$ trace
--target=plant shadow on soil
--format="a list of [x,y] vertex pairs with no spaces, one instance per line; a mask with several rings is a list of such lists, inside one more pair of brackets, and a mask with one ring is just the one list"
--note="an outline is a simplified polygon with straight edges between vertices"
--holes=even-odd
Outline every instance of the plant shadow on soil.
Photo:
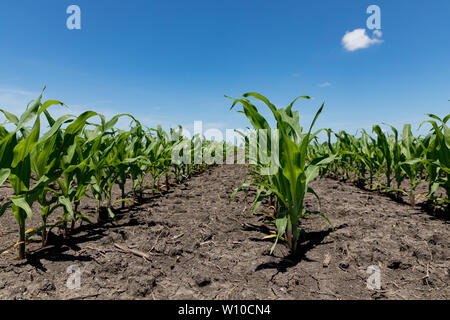
[[[153,207],[159,205],[154,201],[174,192],[169,190],[157,193],[152,193],[148,196],[141,197],[138,202],[133,202],[125,207],[113,210],[115,217],[114,219],[108,217],[107,221],[83,224],[70,231],[69,235],[66,239],[60,234],[57,235],[49,231],[49,239],[47,245],[36,250],[27,252],[25,260],[14,264],[17,268],[28,264],[41,271],[46,272],[47,270],[41,262],[42,259],[55,262],[83,262],[96,260],[90,255],[81,255],[67,254],[68,251],[78,252],[82,250],[79,245],[100,240],[107,236],[107,231],[109,230],[123,237],[126,237],[121,229],[125,227],[130,227],[147,224],[144,222],[140,222],[136,219],[129,219],[127,223],[120,223],[127,214],[138,209],[142,206],[147,205]],[[29,243],[40,243],[40,240],[30,240]]]
[[[293,254],[291,253],[281,258],[281,260],[277,262],[262,263],[254,270],[257,271],[268,269],[276,269],[278,272],[283,273],[287,272],[289,268],[295,267],[298,264],[303,261],[313,262],[314,260],[307,257],[307,253],[311,250],[318,246],[322,245],[326,245],[332,242],[324,242],[325,238],[335,231],[346,227],[348,225],[344,224],[333,229],[329,228],[328,230],[318,231],[313,231],[306,233],[305,238],[299,241],[296,253]],[[249,240],[256,241],[268,241],[254,238]],[[279,245],[284,245],[280,243]]]
[[[338,178],[330,176],[327,176],[327,178],[343,183],[351,184],[368,193],[373,193],[377,195],[384,196],[397,203],[411,208],[410,202],[407,200],[407,196],[403,195],[393,192],[384,192],[379,190],[375,190],[371,189],[366,186],[365,182],[357,181],[353,181],[346,179]],[[450,212],[441,207],[437,207],[433,205],[432,201],[428,200],[416,204],[416,207],[433,218],[445,221],[450,221]],[[416,192],[417,195],[427,193],[427,188],[423,182],[419,187]],[[407,186],[407,181],[403,183]]]

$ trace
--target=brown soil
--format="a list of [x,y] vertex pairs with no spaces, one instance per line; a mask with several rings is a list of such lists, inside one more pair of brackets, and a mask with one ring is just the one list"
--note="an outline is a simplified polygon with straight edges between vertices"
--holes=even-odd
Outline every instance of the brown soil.
[[[332,233],[327,223],[318,216],[301,221],[309,237],[301,244],[298,257],[289,257],[287,248],[282,244],[278,245],[273,256],[268,255],[273,240],[261,240],[274,231],[261,226],[266,216],[262,213],[271,210],[263,206],[254,217],[250,215],[251,202],[255,193],[251,190],[242,191],[230,202],[230,196],[234,188],[240,185],[246,176],[246,167],[238,165],[226,165],[214,167],[174,188],[169,193],[158,197],[148,194],[145,203],[128,208],[119,213],[117,222],[79,227],[67,242],[56,238],[52,246],[41,250],[38,236],[28,246],[28,261],[16,261],[16,251],[12,250],[0,256],[0,299],[450,299],[450,233],[449,222],[429,215],[420,209],[396,202],[376,192],[364,191],[352,185],[326,178],[311,184],[322,200],[321,212],[327,215],[336,228]],[[17,226],[9,210],[0,220],[0,249],[8,246],[17,239]],[[381,290],[367,289],[367,267],[377,265],[381,270]],[[81,267],[81,289],[68,289],[65,284],[69,276],[66,269],[73,265]],[[148,254],[148,259],[121,250],[115,244]],[[94,203],[86,200],[81,207],[84,212],[94,214]],[[0,203],[10,196],[9,188],[0,188]],[[29,227],[39,225],[39,210],[35,207],[33,220]],[[310,209],[318,209],[317,201],[309,196],[306,203]]]

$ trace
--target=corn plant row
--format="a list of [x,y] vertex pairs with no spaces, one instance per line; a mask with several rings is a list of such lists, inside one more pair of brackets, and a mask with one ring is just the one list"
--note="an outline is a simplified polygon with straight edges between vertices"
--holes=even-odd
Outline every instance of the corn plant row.
[[[96,200],[97,220],[101,222],[109,217],[115,219],[114,206],[120,204],[123,208],[126,202],[141,202],[145,190],[156,192],[168,191],[171,185],[170,176],[179,182],[195,173],[205,169],[208,164],[172,163],[171,158],[172,150],[182,142],[186,143],[186,139],[182,136],[182,128],[172,129],[167,133],[160,127],[153,129],[145,129],[137,119],[128,114],[120,114],[107,121],[104,116],[93,111],[87,111],[78,116],[67,114],[56,119],[51,116],[50,108],[67,107],[61,102],[56,100],[42,101],[42,93],[38,99],[29,104],[25,112],[19,117],[0,108],[7,121],[0,125],[0,186],[8,182],[15,195],[0,207],[0,216],[11,209],[19,228],[19,241],[0,251],[1,253],[14,247],[18,248],[19,259],[25,259],[26,242],[34,235],[40,234],[43,246],[47,245],[49,232],[56,227],[66,238],[77,222],[92,222],[80,209],[80,202],[85,196]],[[26,230],[26,220],[32,218],[32,208],[35,203],[39,205],[41,212],[41,227]],[[213,143],[196,136],[187,142],[193,146],[191,158],[193,158],[194,145],[207,150]],[[126,131],[116,129],[115,125],[122,116],[130,119],[130,129]],[[112,191],[117,184],[121,191],[121,199],[113,200]],[[62,212],[53,223],[49,224],[49,217],[55,215],[55,212]],[[131,181],[131,190],[127,192],[125,186],[127,181]],[[146,184],[145,176],[151,176],[151,184]],[[40,132],[46,123],[48,127],[47,132]],[[6,129],[12,126],[13,130]]]
[[[427,135],[414,137],[410,123],[404,126],[401,136],[395,127],[386,125],[384,131],[381,125],[374,125],[372,129],[374,136],[362,129],[359,135],[352,135],[344,131],[334,132],[330,129],[326,130],[328,137],[328,141],[324,143],[314,141],[309,150],[309,159],[327,155],[334,157],[334,161],[321,168],[321,175],[328,175],[354,181],[360,185],[390,193],[398,197],[402,195],[409,196],[411,206],[415,206],[418,195],[416,191],[419,184],[425,181],[428,185],[427,197],[433,206],[444,207],[448,214],[449,208],[450,186],[449,176],[450,170],[450,131],[447,125],[450,115],[442,119],[435,115],[429,114],[429,120],[424,121],[421,125],[427,124],[432,127]],[[444,196],[436,194],[440,186],[445,192]],[[332,142],[333,135],[336,141]],[[404,187],[407,182],[408,188]]]

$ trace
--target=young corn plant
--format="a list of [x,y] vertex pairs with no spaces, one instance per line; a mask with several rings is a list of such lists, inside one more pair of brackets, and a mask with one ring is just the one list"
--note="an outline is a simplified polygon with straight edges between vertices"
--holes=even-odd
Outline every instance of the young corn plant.
[[390,189],[392,181],[393,161],[392,149],[390,148],[390,144],[388,138],[383,131],[379,125],[374,125],[373,130],[377,136],[377,149],[378,149],[382,159],[378,169],[379,175],[380,177],[383,173],[386,178],[387,182],[386,181],[386,186],[382,186],[386,189]]
[[[171,129],[170,134],[171,132],[172,147],[171,145],[171,155],[173,154],[172,153],[175,149],[178,151],[178,155],[182,158],[184,157],[184,149],[182,148],[176,149],[177,147],[180,144],[184,144],[185,140],[182,133],[183,130],[181,125],[180,127],[179,125],[178,130],[174,129]],[[188,164],[184,164],[181,160],[180,163],[176,163],[172,160],[172,164],[174,176],[176,183],[181,183],[183,179],[187,178],[187,168]]]
[[[115,216],[112,210],[111,193],[112,186],[116,183],[117,179],[111,164],[112,160],[111,155],[113,154],[114,148],[117,142],[114,127],[120,117],[124,116],[128,116],[133,119],[132,115],[124,114],[116,115],[107,122],[103,115],[98,114],[102,124],[91,124],[96,128],[93,130],[83,130],[87,140],[86,142],[88,150],[89,160],[88,166],[90,170],[91,176],[90,190],[97,203],[97,221],[102,222],[107,220],[109,215],[114,220]],[[102,205],[105,198],[107,202],[106,206]]]
[[[426,151],[426,158],[425,162],[426,168],[429,178],[429,195],[436,201],[444,204],[447,215],[450,214],[450,181],[449,177],[450,173],[450,129],[447,125],[448,120],[450,119],[450,115],[448,115],[442,119],[432,114],[427,115],[434,120],[425,121],[432,125],[432,135]],[[446,198],[436,197],[434,194],[440,185],[446,192]]]
[[408,178],[409,179],[410,187],[409,196],[410,194],[410,203],[413,208],[416,204],[416,194],[415,192],[418,185],[422,180],[421,174],[424,169],[424,163],[423,165],[424,155],[426,148],[422,140],[413,136],[410,124],[405,124],[403,130],[401,145],[402,153],[406,159],[399,164],[399,165]]
[[122,209],[124,208],[127,200],[126,197],[125,185],[129,176],[131,169],[139,159],[138,157],[135,157],[134,150],[135,141],[133,135],[133,131],[128,132],[122,132],[115,138],[117,139],[113,153],[111,157],[112,160],[110,164],[116,178],[116,182],[119,187],[121,191],[121,199]]
[[[0,169],[1,167],[0,182],[3,184],[6,179],[8,179],[14,191],[14,197],[6,203],[0,209],[0,217],[10,207],[19,226],[19,239],[17,243],[19,259],[25,259],[25,247],[28,234],[35,231],[26,232],[26,218],[32,219],[32,212],[31,208],[33,204],[43,193],[47,191],[47,187],[52,181],[51,177],[44,176],[32,185],[31,182],[32,173],[31,164],[31,154],[34,148],[39,144],[45,143],[48,140],[56,133],[55,124],[44,136],[40,137],[41,122],[40,121],[41,114],[48,108],[53,105],[64,105],[60,101],[52,100],[41,103],[42,97],[42,93],[35,102],[28,106],[27,110],[19,118],[3,110],[0,110],[5,116],[7,120],[17,127],[14,131],[5,135],[0,143]],[[25,126],[34,119],[34,124],[30,129]],[[6,134],[6,129],[3,128],[2,133]]]
[[60,156],[60,168],[62,172],[56,181],[59,188],[59,193],[58,202],[63,209],[62,224],[63,234],[66,238],[68,234],[68,226],[67,226],[69,215],[72,221],[71,230],[73,230],[76,221],[80,219],[84,221],[90,222],[85,216],[78,211],[78,207],[81,199],[83,197],[88,186],[88,176],[90,173],[87,169],[89,158],[84,155],[82,151],[84,141],[81,136],[83,131],[88,123],[88,120],[99,115],[91,110],[83,113],[72,122],[63,132],[61,136],[62,140]]
[[[332,161],[326,157],[316,159],[307,163],[307,150],[311,142],[318,132],[312,133],[312,129],[319,115],[323,111],[324,104],[319,108],[307,133],[303,133],[299,121],[299,112],[291,110],[294,104],[299,98],[310,99],[306,96],[297,97],[287,108],[277,108],[265,97],[257,93],[245,93],[241,99],[234,99],[231,109],[238,103],[242,105],[243,112],[256,130],[266,130],[260,131],[258,142],[258,150],[267,150],[266,154],[258,158],[259,163],[255,168],[264,179],[249,183],[261,188],[266,195],[275,194],[278,209],[275,222],[277,229],[276,239],[271,250],[272,254],[279,239],[287,240],[293,254],[297,251],[298,244],[300,237],[304,232],[300,227],[300,219],[306,215],[317,214],[329,221],[322,213],[309,211],[304,208],[304,196],[309,192],[318,197],[309,184],[312,180],[318,176],[320,165]],[[272,129],[267,121],[250,101],[249,97],[262,101],[271,111],[276,121],[278,133]],[[260,159],[270,157],[270,162]],[[266,144],[272,147],[269,151]]]
[[[31,159],[31,164],[32,172],[36,175],[37,181],[49,176],[51,181],[56,181],[63,173],[61,169],[61,163],[63,160],[64,149],[61,126],[66,123],[73,121],[72,116],[68,115],[63,116],[55,121],[46,110],[44,112],[50,125],[54,130],[54,132],[48,131],[42,138],[42,142],[37,144],[30,153]],[[48,237],[48,231],[57,226],[47,226],[48,217],[59,207],[63,205],[57,201],[59,193],[52,185],[47,185],[44,189],[38,196],[37,200],[41,207],[41,216],[42,224],[39,229],[41,233],[42,241],[42,247],[46,246]],[[48,135],[52,136],[48,139],[44,138]]]
[[404,155],[402,154],[401,143],[399,137],[398,131],[394,126],[389,126],[394,134],[392,141],[390,143],[390,147],[392,154],[392,170],[394,178],[396,184],[396,188],[391,188],[387,191],[393,191],[397,193],[397,198],[399,198],[401,194],[405,194],[405,191],[401,189],[401,185],[405,178],[405,175],[402,169],[400,164],[404,161]]

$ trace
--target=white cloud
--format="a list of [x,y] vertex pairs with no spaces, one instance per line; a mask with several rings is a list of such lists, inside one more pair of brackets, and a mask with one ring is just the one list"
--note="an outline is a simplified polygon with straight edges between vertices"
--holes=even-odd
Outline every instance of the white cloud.
[[[366,30],[362,28],[358,28],[350,32],[348,30],[342,39],[342,44],[346,50],[350,51],[354,51],[359,49],[363,49],[375,44],[383,42],[383,40],[375,38],[371,38],[366,34]],[[374,30],[374,36],[379,38],[383,34],[378,30]]]
[[333,84],[329,82],[325,82],[321,84],[320,83],[319,87],[323,87],[322,88],[331,86]]

